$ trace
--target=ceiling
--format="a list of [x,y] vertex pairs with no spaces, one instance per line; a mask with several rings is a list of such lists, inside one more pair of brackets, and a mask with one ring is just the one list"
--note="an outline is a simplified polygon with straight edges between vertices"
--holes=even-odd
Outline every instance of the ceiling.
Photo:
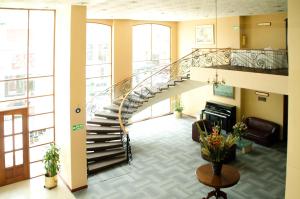
[[207,18],[216,18],[216,9],[217,11],[218,17],[229,16],[241,16],[263,14],[278,12],[287,12],[287,0],[1,0],[0,7],[6,5],[20,7],[47,8],[51,8],[56,5],[62,3],[70,3],[78,5],[87,5],[87,18],[114,19],[127,19],[150,20],[173,21],[179,21],[200,19]]

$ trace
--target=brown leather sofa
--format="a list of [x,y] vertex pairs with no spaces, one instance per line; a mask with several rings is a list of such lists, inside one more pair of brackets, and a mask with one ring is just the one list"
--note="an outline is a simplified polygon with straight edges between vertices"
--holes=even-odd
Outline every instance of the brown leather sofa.
[[268,147],[275,143],[278,138],[280,129],[279,125],[273,122],[254,117],[250,117],[246,118],[245,122],[247,126],[246,135],[242,136],[245,138],[253,141],[257,143]]
[[[200,134],[197,127],[196,123],[198,123],[202,131],[205,131],[205,129],[206,127],[206,130],[208,133],[212,132],[212,127],[211,123],[207,120],[201,120],[194,122],[192,125],[192,139],[197,142],[200,142]],[[224,163],[232,162],[231,161],[235,160],[236,156],[236,145],[233,145],[230,149],[227,156],[226,157],[225,156]],[[208,161],[209,161],[208,157],[201,153],[202,158]],[[205,126],[205,128],[204,129],[204,124]]]

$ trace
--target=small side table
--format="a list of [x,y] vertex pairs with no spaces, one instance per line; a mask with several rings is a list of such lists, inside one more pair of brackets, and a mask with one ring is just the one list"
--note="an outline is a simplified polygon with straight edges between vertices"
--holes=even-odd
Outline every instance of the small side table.
[[204,199],[208,199],[213,196],[217,198],[222,197],[225,199],[227,199],[227,194],[219,189],[223,188],[227,188],[233,186],[239,182],[240,176],[239,171],[235,168],[231,166],[227,165],[224,164],[222,168],[221,175],[217,176],[213,174],[212,165],[210,164],[206,164],[197,168],[196,173],[197,179],[203,184],[210,187],[216,189],[208,193],[207,197],[202,198]]
[[243,154],[244,153],[248,153],[252,151],[252,146],[253,142],[249,140],[243,139],[242,139],[238,141],[237,144],[238,148],[240,148]]

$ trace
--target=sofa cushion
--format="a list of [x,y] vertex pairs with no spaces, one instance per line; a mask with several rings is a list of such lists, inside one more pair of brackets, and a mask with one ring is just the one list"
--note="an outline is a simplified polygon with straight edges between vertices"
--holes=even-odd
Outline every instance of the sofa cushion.
[[268,133],[272,132],[277,125],[277,124],[270,121],[269,121],[254,117],[250,117],[246,119],[246,122],[249,129],[254,129],[260,131],[261,133],[264,132],[270,132]]

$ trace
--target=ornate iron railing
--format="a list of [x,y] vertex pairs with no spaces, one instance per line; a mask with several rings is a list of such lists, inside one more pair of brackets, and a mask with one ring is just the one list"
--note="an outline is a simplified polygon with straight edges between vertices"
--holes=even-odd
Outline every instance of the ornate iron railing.
[[284,69],[288,68],[288,62],[287,51],[285,50],[248,50],[236,49],[232,49],[231,52],[231,65],[234,66],[241,66],[254,68],[267,69]]

